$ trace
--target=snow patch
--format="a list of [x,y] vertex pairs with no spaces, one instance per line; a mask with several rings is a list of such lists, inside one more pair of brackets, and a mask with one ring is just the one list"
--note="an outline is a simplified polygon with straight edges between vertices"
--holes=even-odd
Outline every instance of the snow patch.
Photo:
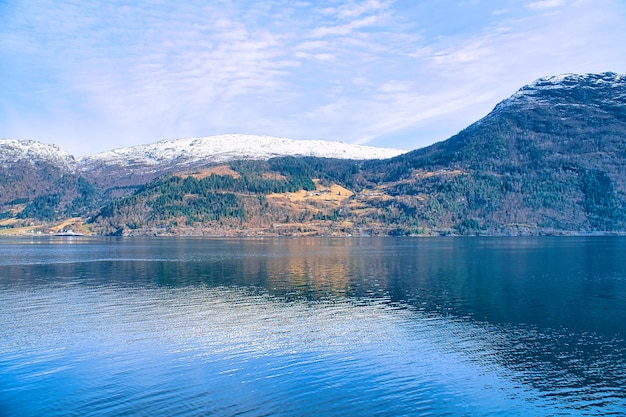
[[555,100],[545,93],[552,91],[556,92],[561,91],[565,92],[576,89],[585,88],[596,90],[610,89],[613,95],[613,99],[616,99],[622,95],[615,95],[619,90],[624,91],[626,83],[626,75],[612,72],[606,72],[598,74],[571,74],[571,73],[545,77],[536,80],[530,84],[525,86],[520,89],[509,98],[501,102],[495,107],[494,112],[495,113],[512,106],[518,106],[531,107],[546,103],[553,103]]
[[78,163],[73,156],[67,152],[59,148],[58,146],[31,140],[24,140],[0,139],[0,161],[3,166],[22,160],[27,160],[33,164],[37,162],[49,162],[62,169],[68,171],[74,171]]
[[157,166],[177,164],[182,166],[203,163],[221,163],[241,159],[247,159],[266,160],[274,157],[285,156],[309,156],[358,160],[391,158],[407,151],[396,149],[354,145],[341,142],[316,140],[296,140],[266,136],[232,134],[208,137],[170,140],[165,140],[151,144],[116,149],[84,157],[79,161],[82,170],[88,170],[94,166]]

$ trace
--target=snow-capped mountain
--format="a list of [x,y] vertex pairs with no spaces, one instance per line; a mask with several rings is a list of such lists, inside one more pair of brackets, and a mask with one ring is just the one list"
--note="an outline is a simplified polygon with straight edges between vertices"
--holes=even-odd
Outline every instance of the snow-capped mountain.
[[266,160],[274,157],[287,156],[309,156],[361,160],[390,158],[406,151],[396,149],[354,145],[335,141],[309,140],[296,140],[266,136],[232,134],[208,137],[171,140],[164,140],[156,143],[116,149],[76,159],[71,155],[57,146],[30,140],[0,140],[0,167],[8,169],[17,164],[26,163],[34,167],[44,163],[66,173],[77,173],[98,184],[116,185],[123,186],[133,184],[139,184],[166,172],[186,170],[217,163],[225,163],[236,160]]
[[563,74],[541,78],[523,87],[510,97],[498,104],[494,110],[496,113],[512,106],[520,108],[535,108],[542,105],[555,105],[564,106],[571,105],[575,106],[588,105],[614,105],[618,103],[622,104],[626,98],[626,75],[612,72],[594,74]]
[[0,142],[0,205],[12,201],[28,200],[44,194],[55,194],[59,196],[72,186],[72,174],[76,172],[77,162],[71,155],[56,146],[28,140],[22,141],[3,139]]
[[82,174],[94,180],[109,174],[125,173],[127,180],[121,183],[132,183],[134,178],[143,179],[174,170],[186,170],[210,164],[223,163],[235,160],[266,160],[274,157],[287,156],[309,156],[359,160],[391,158],[407,151],[396,149],[354,145],[341,142],[316,140],[296,140],[266,136],[233,134],[198,138],[165,140],[151,144],[122,148],[87,156],[79,160],[79,168]]
[[45,144],[37,141],[27,140],[22,141],[6,139],[0,139],[0,166],[5,169],[9,169],[16,163],[25,161],[32,165],[43,163],[52,165],[64,171],[72,172],[75,170],[77,162],[73,156],[55,145]]
[[148,169],[157,169],[161,166],[170,166],[174,164],[181,166],[211,163],[220,163],[234,160],[249,159],[265,160],[273,157],[286,156],[312,156],[333,158],[362,160],[369,159],[386,159],[400,154],[406,151],[396,149],[354,145],[340,142],[315,140],[296,140],[266,136],[233,134],[198,138],[165,140],[150,144],[116,149],[84,157],[80,162],[81,170],[88,170],[95,165],[144,167]]
[[[250,226],[264,233],[283,233],[272,226],[296,219],[301,223],[324,221],[320,234],[335,229],[334,219],[341,213],[341,230],[347,233],[421,233],[427,229],[444,233],[479,234],[516,234],[626,232],[626,76],[613,73],[596,74],[569,74],[542,78],[526,86],[497,105],[491,113],[449,139],[411,152],[350,145],[338,142],[300,141],[262,136],[236,135],[163,141],[147,145],[112,150],[76,160],[55,146],[29,141],[0,140],[0,217],[44,221],[81,216],[97,216],[99,233],[115,233],[131,230],[140,234],[184,224],[170,233],[185,233],[190,224],[202,222],[208,233],[223,233],[230,223],[235,234]],[[363,189],[389,190],[383,198],[365,193],[343,201],[347,210],[337,212],[336,199],[326,212],[307,209],[309,201],[257,198],[279,187],[270,181],[265,188],[251,187],[246,174],[262,180],[269,171],[289,173],[294,166],[303,170],[289,186],[309,187],[315,178]],[[195,186],[211,169],[187,179],[160,176],[169,172],[188,173],[203,171],[203,167],[241,159],[264,159],[285,155],[380,160],[356,164],[351,161],[282,161],[245,165],[236,188],[228,181],[205,181],[202,189]],[[211,229],[215,216],[222,216],[218,229]],[[354,230],[345,230],[346,224],[360,225]],[[118,198],[134,193],[133,199]],[[253,219],[247,224],[241,219]]]

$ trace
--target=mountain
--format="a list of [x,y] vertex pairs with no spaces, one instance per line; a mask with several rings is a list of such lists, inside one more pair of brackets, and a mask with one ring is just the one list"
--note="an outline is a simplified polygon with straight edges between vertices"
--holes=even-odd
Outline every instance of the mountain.
[[106,187],[114,185],[121,186],[141,184],[160,175],[170,172],[189,170],[212,164],[222,164],[237,160],[267,160],[271,158],[285,156],[309,156],[329,158],[361,160],[372,159],[384,159],[399,155],[405,151],[396,149],[354,145],[341,142],[314,140],[296,140],[266,136],[232,134],[200,138],[167,140],[150,144],[117,149],[84,157],[79,162],[79,169],[82,174],[96,184]]
[[[170,141],[113,151],[75,161],[73,175],[59,169],[49,171],[48,195],[32,198],[35,193],[0,207],[0,216],[22,218],[26,221],[60,219],[73,215],[85,222],[84,230],[97,234],[148,235],[439,235],[443,234],[492,235],[626,233],[626,76],[613,73],[571,74],[542,78],[526,86],[496,106],[488,115],[444,142],[410,152],[367,150],[360,148],[351,153],[337,144],[294,142],[282,139],[238,136]],[[69,186],[59,193],[59,180]],[[15,227],[8,221],[0,221],[0,226]],[[48,198],[60,194],[62,202]],[[12,191],[5,187],[7,201]],[[252,148],[257,139],[262,146]]]
[[545,164],[553,165],[557,161],[566,158],[576,159],[576,163],[585,164],[584,160],[592,158],[595,162],[590,165],[604,164],[606,152],[614,153],[623,147],[626,116],[626,76],[613,73],[580,75],[573,74],[542,78],[522,88],[510,98],[498,104],[491,113],[449,140],[407,155],[407,159],[419,160],[429,154],[432,161],[447,165],[451,163],[484,168],[485,163],[500,166],[541,166]]
[[34,141],[3,140],[0,143],[0,220],[16,216],[20,218],[34,218],[42,220],[50,220],[66,214],[66,210],[59,211],[59,207],[64,207],[70,211],[78,212],[85,208],[81,201],[83,194],[92,187],[83,179],[76,175],[76,161],[73,156],[54,145],[49,145]]
[[0,228],[26,224],[70,217],[88,216],[91,211],[111,200],[131,194],[139,187],[155,178],[174,172],[191,172],[203,167],[245,160],[265,160],[280,156],[305,156],[360,160],[376,158],[387,158],[406,152],[397,149],[352,145],[340,142],[324,141],[301,141],[265,136],[243,135],[223,135],[211,137],[162,141],[153,144],[117,149],[77,159],[56,146],[33,141],[0,140]]
[[20,141],[5,139],[0,139],[0,165],[4,171],[9,171],[15,166],[23,162],[33,166],[44,164],[54,167],[59,170],[63,170],[68,172],[72,171],[73,167],[76,163],[75,158],[55,145],[45,144],[40,142],[29,140]]
[[395,183],[388,191],[396,195],[422,196],[421,203],[414,205],[424,226],[464,233],[549,233],[557,231],[596,231],[625,230],[626,174],[626,76],[613,73],[579,75],[573,74],[542,78],[522,88],[510,98],[498,104],[490,114],[446,141],[402,155],[385,163],[370,163],[369,181]]

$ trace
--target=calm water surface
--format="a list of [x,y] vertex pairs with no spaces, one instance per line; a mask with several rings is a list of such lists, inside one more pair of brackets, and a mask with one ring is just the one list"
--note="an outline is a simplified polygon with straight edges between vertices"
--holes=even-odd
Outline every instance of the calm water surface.
[[189,416],[420,415],[477,416],[626,415],[626,238],[608,237],[529,238],[341,239],[117,239],[44,237],[0,240],[0,416]]

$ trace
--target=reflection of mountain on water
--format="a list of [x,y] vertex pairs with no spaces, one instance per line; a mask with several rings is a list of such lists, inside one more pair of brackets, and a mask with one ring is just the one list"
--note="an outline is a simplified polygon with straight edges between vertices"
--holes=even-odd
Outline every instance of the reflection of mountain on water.
[[[626,297],[624,283],[626,239],[616,238],[571,238],[447,238],[425,239],[372,238],[232,239],[140,239],[107,241],[85,240],[74,249],[78,255],[68,260],[61,259],[52,248],[49,256],[38,254],[39,264],[31,266],[32,271],[7,263],[1,267],[19,279],[45,282],[48,276],[80,276],[85,284],[107,285],[184,287],[201,285],[209,287],[240,287],[282,298],[324,299],[348,297],[364,298],[385,296],[393,302],[407,304],[426,312],[472,318],[496,324],[532,323],[545,328],[564,325],[594,331],[620,332],[626,319],[626,312],[618,303]],[[600,313],[607,310],[614,311],[610,316]],[[98,244],[107,250],[98,253]]]
[[[233,353],[260,340],[259,349],[261,356],[278,347],[285,358],[304,349],[339,343],[336,347],[371,346],[361,358],[366,365],[392,352],[393,381],[402,381],[402,369],[414,370],[425,359],[430,375],[443,359],[455,361],[459,356],[445,354],[447,348],[469,354],[454,369],[468,365],[486,365],[485,371],[514,376],[514,384],[538,390],[540,395],[559,397],[564,392],[589,404],[589,400],[606,401],[606,393],[624,402],[626,347],[623,337],[626,294],[626,238],[566,238],[445,238],[423,239],[389,238],[339,239],[78,239],[75,245],[64,245],[60,239],[27,240],[18,248],[4,252],[0,262],[4,279],[0,281],[0,293],[10,293],[32,306],[31,294],[39,293],[39,303],[52,297],[65,312],[71,303],[90,313],[104,312],[126,299],[119,323],[139,326],[152,318],[166,318],[163,328],[173,332],[172,340],[188,341],[207,335],[198,345],[205,349],[216,340],[219,348],[233,340]],[[435,347],[434,357],[423,357],[429,345]],[[138,336],[134,328],[130,330],[133,340]],[[78,294],[86,294],[86,298],[77,302]],[[289,344],[280,347],[290,334]],[[109,326],[117,321],[103,320]],[[189,335],[176,333],[188,329]]]
[[383,247],[364,262],[361,253],[361,241],[357,239],[333,239],[306,238],[278,240],[271,248],[271,256],[258,258],[246,257],[242,260],[244,264],[244,277],[256,277],[262,283],[265,289],[276,295],[286,297],[303,297],[311,299],[368,295],[355,293],[355,289],[360,286],[360,281],[369,281],[373,274],[376,280],[387,280],[379,261],[377,266],[374,257],[380,257],[383,252]]

